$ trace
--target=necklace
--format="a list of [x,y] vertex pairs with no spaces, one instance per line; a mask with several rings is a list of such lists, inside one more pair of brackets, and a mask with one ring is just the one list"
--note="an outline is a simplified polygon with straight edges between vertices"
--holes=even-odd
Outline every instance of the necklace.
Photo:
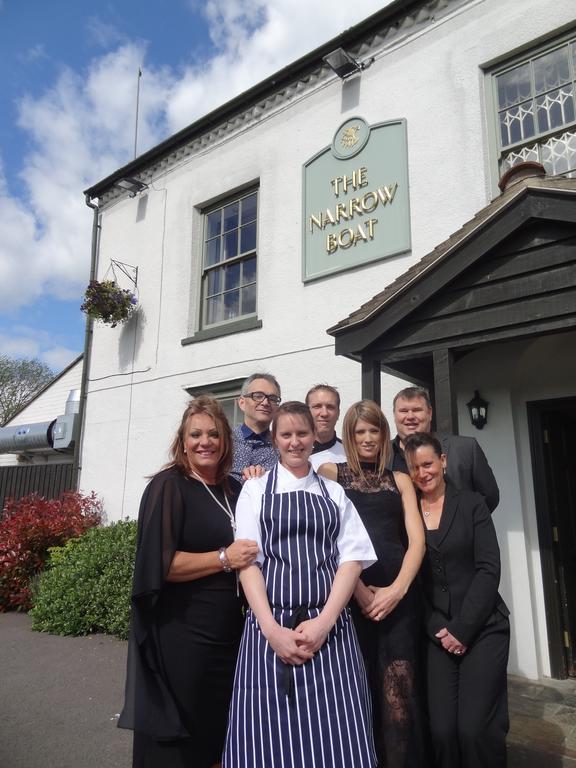
[[236,532],[236,523],[234,516],[230,507],[228,499],[225,493],[223,493],[226,506],[218,499],[200,475],[193,470],[190,470],[190,474],[194,476],[194,478],[201,482],[204,487],[218,506],[223,510],[229,519],[232,530]]
[[[421,502],[422,512],[424,518],[429,518],[432,513],[431,502],[427,499],[422,498]],[[443,495],[438,499],[433,502],[435,504],[440,503],[439,509],[441,510],[443,505],[444,499]]]

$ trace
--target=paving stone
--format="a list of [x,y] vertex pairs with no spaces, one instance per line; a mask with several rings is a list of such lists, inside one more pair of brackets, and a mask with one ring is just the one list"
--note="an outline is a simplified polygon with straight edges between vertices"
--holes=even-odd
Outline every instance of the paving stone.
[[509,693],[509,710],[511,717],[515,715],[524,715],[528,717],[547,719],[553,718],[555,714],[563,705],[561,701],[551,703],[540,699],[527,698]]
[[576,768],[576,759],[565,755],[552,755],[547,752],[517,746],[513,746],[508,748],[508,768]]
[[512,718],[509,736],[510,741],[553,753],[563,753],[565,749],[567,736],[571,735],[573,726],[562,724],[555,721],[551,722],[533,717],[519,715]]
[[[0,689],[0,768],[127,768],[131,761],[131,733],[116,728],[117,713],[122,705],[126,644],[109,637],[63,638],[31,632],[29,618],[22,614],[0,614],[0,667],[2,671]],[[508,740],[509,768],[576,768],[576,680],[536,682],[509,676],[509,703],[511,726]]]
[[569,706],[561,706],[554,712],[554,719],[563,724],[570,725],[576,727],[576,708]]

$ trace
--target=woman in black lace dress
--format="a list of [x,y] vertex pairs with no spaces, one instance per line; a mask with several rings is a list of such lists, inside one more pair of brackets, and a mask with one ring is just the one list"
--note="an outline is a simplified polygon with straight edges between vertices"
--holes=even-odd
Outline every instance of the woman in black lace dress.
[[390,432],[386,418],[376,403],[365,399],[350,407],[344,419],[343,440],[348,462],[340,464],[324,464],[318,469],[319,473],[340,483],[357,509],[370,536],[379,561],[363,572],[356,588],[353,615],[365,661],[372,694],[374,714],[374,733],[380,766],[388,768],[422,767],[425,763],[419,708],[419,690],[414,677],[418,659],[419,617],[419,602],[412,584],[420,566],[425,550],[424,534],[414,489],[408,475],[386,469],[390,453]]

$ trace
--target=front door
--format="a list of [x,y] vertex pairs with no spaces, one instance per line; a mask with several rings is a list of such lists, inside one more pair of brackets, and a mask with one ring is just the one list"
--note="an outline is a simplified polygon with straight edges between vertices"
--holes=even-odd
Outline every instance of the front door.
[[552,675],[559,678],[576,677],[576,398],[565,398],[528,403],[536,505],[545,594],[547,622]]

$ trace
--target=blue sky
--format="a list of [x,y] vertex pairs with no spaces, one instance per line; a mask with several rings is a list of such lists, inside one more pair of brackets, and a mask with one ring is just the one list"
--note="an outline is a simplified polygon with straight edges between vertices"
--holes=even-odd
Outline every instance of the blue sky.
[[0,354],[40,358],[58,372],[83,350],[84,316],[79,309],[89,270],[92,215],[81,192],[131,159],[133,155],[135,99],[138,67],[142,68],[138,153],[145,150],[390,2],[367,0],[360,4],[331,0],[237,0],[105,0],[98,4],[75,0],[0,0],[0,233]]

